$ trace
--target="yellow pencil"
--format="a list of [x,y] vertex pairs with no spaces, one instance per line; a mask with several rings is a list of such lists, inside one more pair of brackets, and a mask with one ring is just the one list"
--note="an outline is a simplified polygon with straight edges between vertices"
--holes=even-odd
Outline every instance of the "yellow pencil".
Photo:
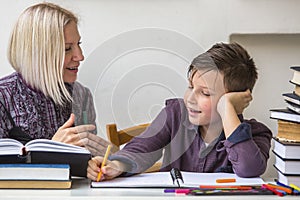
[[296,190],[300,192],[300,187],[299,187],[294,184],[290,184],[289,186]]
[[109,145],[108,144],[107,149],[105,155],[102,162],[100,170],[97,177],[97,182],[99,182],[102,175],[102,170],[101,170],[105,165],[109,155],[111,147],[113,146]]

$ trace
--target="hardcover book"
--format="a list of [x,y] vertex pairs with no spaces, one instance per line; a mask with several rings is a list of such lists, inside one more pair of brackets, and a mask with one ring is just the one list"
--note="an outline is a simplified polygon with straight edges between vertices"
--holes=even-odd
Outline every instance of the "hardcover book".
[[293,76],[291,80],[289,81],[293,83],[293,84],[300,85],[300,66],[293,66],[289,68],[293,70],[294,70]]
[[283,174],[298,175],[300,176],[300,159],[289,159],[283,158],[279,155],[274,152],[275,156],[275,161],[274,165],[276,169],[280,170]]
[[294,122],[300,123],[300,114],[294,112],[289,109],[285,108],[286,109],[271,109],[270,112],[270,118],[282,120]]
[[286,121],[280,120],[277,121],[278,128],[278,132],[276,137],[280,140],[283,141],[289,141],[300,142],[300,123]]
[[297,104],[295,104],[291,102],[287,102],[287,108],[297,113],[298,114],[300,114],[300,106]]
[[273,151],[282,158],[287,159],[300,159],[300,143],[298,142],[292,142],[282,141],[276,138],[272,138],[274,139],[274,146]]
[[283,93],[282,95],[285,101],[286,100],[288,102],[295,103],[293,104],[300,105],[300,97],[294,93]]
[[298,95],[299,97],[300,95],[300,86],[299,85],[295,85],[294,92],[294,94]]
[[278,176],[278,181],[282,183],[287,185],[291,184],[300,185],[300,175],[292,174],[286,174],[282,172],[278,169],[277,168]]
[[31,164],[28,163],[24,164],[0,164],[0,180],[69,180],[70,178],[70,166],[66,164]]
[[24,145],[20,142],[13,139],[6,138],[4,139],[0,139],[0,163],[4,164],[15,163],[25,163],[48,164],[66,164],[70,165],[71,176],[75,176],[86,177],[86,171],[88,162],[91,158],[91,153],[86,149],[82,147],[77,146],[45,139],[39,139],[33,140],[29,142]]
[[72,184],[72,181],[70,180],[0,180],[0,188],[3,189],[70,189]]

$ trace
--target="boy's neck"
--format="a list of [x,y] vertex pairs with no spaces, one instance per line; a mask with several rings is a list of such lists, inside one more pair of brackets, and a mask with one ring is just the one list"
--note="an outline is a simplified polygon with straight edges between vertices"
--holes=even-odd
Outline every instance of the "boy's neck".
[[199,126],[199,131],[204,142],[209,144],[210,143],[215,139],[220,136],[221,133],[223,129],[222,123],[213,123],[215,124],[211,124],[208,126]]

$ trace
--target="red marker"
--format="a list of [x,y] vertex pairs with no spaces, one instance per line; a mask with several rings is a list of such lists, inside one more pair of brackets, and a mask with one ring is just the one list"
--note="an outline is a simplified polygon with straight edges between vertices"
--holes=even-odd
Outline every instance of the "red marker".
[[263,188],[267,189],[271,191],[275,194],[279,196],[283,196],[287,193],[283,192],[281,192],[273,188],[266,184],[263,184],[262,187]]

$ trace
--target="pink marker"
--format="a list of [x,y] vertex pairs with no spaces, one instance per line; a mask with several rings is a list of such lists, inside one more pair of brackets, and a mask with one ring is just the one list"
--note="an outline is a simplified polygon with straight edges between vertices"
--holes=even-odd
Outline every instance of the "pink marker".
[[178,194],[188,194],[190,191],[190,189],[175,189],[175,193]]

